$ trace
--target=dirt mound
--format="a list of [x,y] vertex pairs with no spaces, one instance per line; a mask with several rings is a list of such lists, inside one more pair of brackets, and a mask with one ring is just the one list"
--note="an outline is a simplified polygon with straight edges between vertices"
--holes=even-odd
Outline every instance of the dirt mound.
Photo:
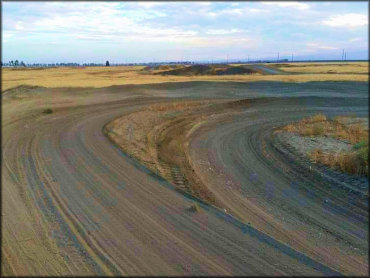
[[35,91],[45,89],[44,87],[27,85],[21,85],[19,86],[7,89],[2,92],[3,97],[8,96],[16,96],[21,95],[26,93],[30,93]]
[[250,74],[257,73],[257,71],[247,67],[241,66],[236,66],[234,67],[230,67],[224,70],[220,70],[216,72],[219,75],[229,75],[246,74]]
[[227,75],[248,74],[257,73],[257,71],[248,67],[244,66],[217,65],[193,65],[188,67],[172,70],[166,71],[159,73],[155,73],[162,75],[192,76],[199,75]]
[[210,74],[211,70],[212,70],[210,66],[204,65],[194,65],[184,68],[176,69],[159,73],[157,74],[166,75],[205,75]]
[[186,67],[183,65],[157,65],[155,66],[148,66],[142,69],[145,71],[160,70],[167,70],[165,71],[172,70]]

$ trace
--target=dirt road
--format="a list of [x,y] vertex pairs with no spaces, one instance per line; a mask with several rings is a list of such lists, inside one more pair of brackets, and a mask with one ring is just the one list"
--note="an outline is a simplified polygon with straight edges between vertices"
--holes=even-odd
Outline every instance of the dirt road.
[[262,72],[264,74],[287,74],[284,71],[274,68],[273,67],[259,64],[252,64],[254,65],[250,65],[250,69],[251,68],[258,71]]
[[[302,247],[305,252],[292,248],[280,238],[283,233],[278,226],[272,225],[276,232],[268,233],[255,229],[256,223],[245,224],[223,211],[206,205],[177,191],[170,185],[125,155],[103,135],[102,127],[115,117],[140,109],[161,99],[186,96],[247,97],[257,97],[259,89],[237,84],[210,85],[198,82],[194,84],[179,84],[148,86],[127,86],[98,89],[33,89],[21,95],[9,93],[3,99],[2,222],[3,274],[34,275],[102,274],[107,275],[334,275],[351,272],[351,267],[340,267],[342,253],[334,254],[339,260],[321,259],[321,253],[312,247],[312,241]],[[211,134],[202,130],[193,142],[202,141],[203,150],[193,154],[194,160],[207,158],[207,147],[212,153],[209,161],[229,170],[230,176],[246,185],[240,191],[258,192],[258,187],[243,182],[255,171],[259,179],[271,180],[277,185],[276,190],[283,190],[289,180],[280,172],[275,170],[286,163],[273,148],[273,143],[268,136],[272,126],[298,117],[305,113],[301,105],[310,104],[312,110],[322,109],[336,114],[343,107],[357,113],[366,113],[367,84],[358,83],[354,95],[346,94],[346,83],[338,84],[325,90],[326,84],[312,86],[322,89],[307,93],[330,96],[336,94],[343,97],[337,99],[321,98],[284,99],[271,106],[268,101],[257,105],[259,112],[248,110],[233,124],[220,124],[211,129]],[[302,225],[308,225],[306,219],[325,225],[330,230],[338,228],[340,235],[358,249],[360,253],[352,252],[348,264],[353,260],[361,273],[366,265],[364,258],[367,216],[364,203],[358,202],[347,208],[345,199],[330,195],[336,203],[328,208],[330,217],[325,217],[319,210],[319,200],[313,197],[305,199],[313,209],[303,214],[305,218],[294,217],[285,211],[302,212],[297,203],[299,198],[294,197],[283,201],[289,208],[283,208],[279,199],[272,205],[277,211]],[[261,139],[266,138],[268,151],[279,161],[273,168],[261,154]],[[245,213],[242,200],[230,205],[240,196],[226,201],[235,212]],[[218,179],[210,186],[218,194],[223,194],[223,189]],[[202,207],[198,214],[187,210],[195,201]],[[283,94],[287,87],[278,91],[275,87],[271,95]],[[42,109],[53,107],[53,114],[43,114]],[[318,183],[313,192],[320,194]],[[287,229],[288,237],[296,232]],[[202,86],[208,90],[199,91]],[[294,223],[288,228],[298,226]],[[199,167],[196,171],[205,171]]]
[[366,188],[359,188],[356,178],[344,180],[342,175],[307,162],[304,158],[298,157],[273,135],[274,128],[299,119],[304,115],[311,115],[320,111],[332,115],[347,113],[355,113],[366,117],[369,109],[358,100],[326,98],[301,98],[295,99],[263,99],[256,101],[252,108],[246,109],[244,113],[222,123],[218,122],[210,123],[197,132],[189,148],[195,172],[208,186],[217,199],[222,200],[225,209],[242,220],[265,232],[271,236],[294,247],[347,274],[351,273],[366,274],[368,267],[367,263],[368,221],[368,182]]

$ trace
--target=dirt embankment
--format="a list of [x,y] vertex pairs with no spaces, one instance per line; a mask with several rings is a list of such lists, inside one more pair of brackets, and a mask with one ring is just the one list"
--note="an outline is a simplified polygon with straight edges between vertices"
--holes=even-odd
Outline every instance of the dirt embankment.
[[104,130],[108,137],[128,154],[136,159],[157,174],[163,177],[178,188],[211,204],[220,206],[214,195],[207,187],[194,173],[187,150],[190,136],[194,131],[204,123],[216,117],[216,115],[235,112],[235,108],[245,105],[246,101],[234,101],[216,100],[188,101],[183,101],[168,103],[163,103],[152,105],[144,110],[136,112],[117,118],[105,126]]
[[219,65],[191,65],[193,66],[184,67],[176,69],[173,69],[156,73],[154,74],[165,75],[186,76],[209,75],[232,75],[251,74],[255,74],[260,73],[259,71],[247,66],[241,66]]
[[148,66],[142,69],[141,71],[165,71],[177,69],[183,68],[186,66],[184,65],[156,65],[154,66]]

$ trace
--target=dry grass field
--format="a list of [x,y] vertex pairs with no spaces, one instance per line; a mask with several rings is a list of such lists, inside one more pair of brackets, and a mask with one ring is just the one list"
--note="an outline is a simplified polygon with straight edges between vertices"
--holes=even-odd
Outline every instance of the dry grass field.
[[[41,86],[50,88],[65,87],[93,87],[97,88],[115,85],[134,84],[147,84],[167,82],[208,81],[229,81],[242,82],[265,81],[299,82],[320,81],[368,81],[368,62],[359,62],[357,63],[319,63],[311,64],[307,63],[297,64],[269,64],[269,66],[273,66],[292,74],[276,75],[262,75],[258,74],[248,75],[227,75],[217,76],[213,75],[193,76],[166,76],[155,74],[161,70],[150,72],[143,70],[145,66],[92,67],[72,68],[65,67],[57,68],[2,68],[2,91],[22,85]],[[333,74],[334,71],[339,74]]]
[[303,73],[324,74],[369,74],[369,66],[368,62],[361,62],[363,63],[357,62],[331,62],[329,63],[294,63],[274,64],[274,66],[286,72],[293,73]]

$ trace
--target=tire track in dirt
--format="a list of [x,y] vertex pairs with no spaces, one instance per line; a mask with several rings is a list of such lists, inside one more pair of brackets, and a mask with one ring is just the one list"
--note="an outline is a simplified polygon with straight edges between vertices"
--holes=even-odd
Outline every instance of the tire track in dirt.
[[[83,274],[160,275],[290,275],[339,274],[337,271],[281,243],[219,210],[209,206],[186,194],[181,194],[171,185],[151,173],[119,150],[103,134],[103,126],[113,118],[158,101],[158,97],[130,98],[130,92],[124,91],[111,94],[107,91],[99,94],[88,94],[66,107],[57,104],[66,100],[62,93],[50,101],[57,108],[53,114],[41,115],[29,99],[22,100],[22,105],[12,107],[12,111],[8,110],[4,120],[6,129],[3,134],[3,201],[3,210],[5,214],[3,237],[6,243],[2,250],[8,264],[2,268],[14,274],[53,275]],[[27,234],[34,244],[24,248],[20,242],[10,240],[18,232],[15,228],[17,221],[22,221],[31,229]],[[35,118],[24,117],[17,121],[11,116],[25,110],[36,114]],[[202,210],[198,213],[192,213],[187,210],[193,202],[198,202]],[[39,231],[43,231],[44,239],[39,239]],[[47,247],[46,241],[50,242],[52,248]],[[69,94],[66,98],[76,99]]]
[[[206,165],[194,162],[196,172],[217,198],[222,199],[226,209],[243,220],[272,236],[325,263],[346,273],[366,274],[368,267],[367,259],[368,211],[367,198],[349,196],[347,192],[343,192],[335,181],[326,179],[318,172],[307,172],[309,167],[304,167],[296,161],[289,160],[275,148],[272,133],[274,128],[319,111],[333,115],[342,114],[346,111],[367,115],[368,109],[364,101],[358,100],[356,105],[345,100],[330,106],[330,100],[317,99],[300,105],[293,99],[286,101],[270,99],[254,106],[226,123],[211,123],[195,134],[189,149],[192,161],[209,161]],[[324,235],[319,240],[315,235]],[[348,261],[349,253],[353,260]]]

